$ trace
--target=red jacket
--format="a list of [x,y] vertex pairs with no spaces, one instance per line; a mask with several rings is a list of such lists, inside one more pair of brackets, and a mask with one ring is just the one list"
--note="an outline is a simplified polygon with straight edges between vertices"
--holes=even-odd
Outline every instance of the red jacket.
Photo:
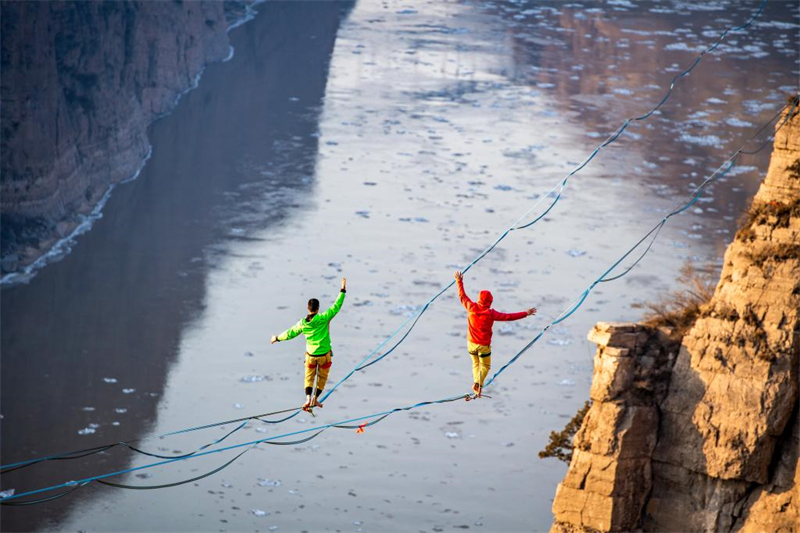
[[487,346],[491,346],[492,330],[494,321],[509,321],[518,320],[524,318],[529,315],[526,311],[515,313],[502,313],[490,308],[493,299],[492,295],[488,290],[480,291],[477,303],[472,301],[465,293],[462,280],[457,280],[457,286],[461,302],[468,312],[468,333],[467,338],[471,343]]

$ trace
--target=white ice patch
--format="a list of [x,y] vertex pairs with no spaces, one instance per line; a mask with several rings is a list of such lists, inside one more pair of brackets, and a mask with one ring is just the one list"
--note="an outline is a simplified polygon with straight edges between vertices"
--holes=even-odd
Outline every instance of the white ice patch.
[[721,147],[722,143],[721,139],[717,136],[713,135],[706,135],[696,136],[685,133],[681,135],[680,140],[690,144],[694,144],[702,146]]
[[735,117],[731,117],[726,120],[726,124],[727,124],[733,127],[746,128],[753,127],[753,123],[739,119]]

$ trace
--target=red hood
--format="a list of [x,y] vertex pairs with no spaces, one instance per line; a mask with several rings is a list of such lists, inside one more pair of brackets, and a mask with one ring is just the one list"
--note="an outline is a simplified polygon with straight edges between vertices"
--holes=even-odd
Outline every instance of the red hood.
[[493,301],[493,297],[490,291],[482,290],[479,294],[478,302],[477,303],[485,307],[490,307]]

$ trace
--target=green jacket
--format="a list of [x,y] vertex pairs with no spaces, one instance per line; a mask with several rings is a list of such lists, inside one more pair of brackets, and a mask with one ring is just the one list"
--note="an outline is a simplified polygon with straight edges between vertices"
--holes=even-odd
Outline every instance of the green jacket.
[[342,307],[345,297],[345,292],[341,291],[338,297],[332,306],[324,312],[315,314],[309,321],[305,318],[301,319],[298,323],[278,336],[278,341],[283,341],[291,339],[302,333],[306,336],[306,353],[313,355],[322,355],[331,351],[331,342],[329,328],[329,323]]

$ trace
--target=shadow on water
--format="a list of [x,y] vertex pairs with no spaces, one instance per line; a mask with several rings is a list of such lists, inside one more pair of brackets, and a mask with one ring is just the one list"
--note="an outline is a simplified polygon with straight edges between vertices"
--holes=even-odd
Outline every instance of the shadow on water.
[[[246,239],[249,232],[288,220],[300,205],[290,200],[308,192],[316,162],[318,117],[325,91],[329,64],[338,28],[352,7],[351,2],[264,3],[256,19],[231,33],[235,54],[229,63],[210,65],[197,89],[185,95],[175,111],[151,127],[152,157],[137,180],[116,190],[105,209],[104,216],[65,259],[46,268],[29,285],[15,286],[2,291],[2,463],[8,462],[145,435],[152,426],[168,373],[185,330],[204,307],[206,277],[232,239]],[[128,466],[129,456],[117,450],[87,459],[43,464],[3,476],[2,488],[23,491]],[[59,520],[77,500],[87,497],[94,490],[90,488],[44,506],[2,509],[2,530],[31,530]]]

